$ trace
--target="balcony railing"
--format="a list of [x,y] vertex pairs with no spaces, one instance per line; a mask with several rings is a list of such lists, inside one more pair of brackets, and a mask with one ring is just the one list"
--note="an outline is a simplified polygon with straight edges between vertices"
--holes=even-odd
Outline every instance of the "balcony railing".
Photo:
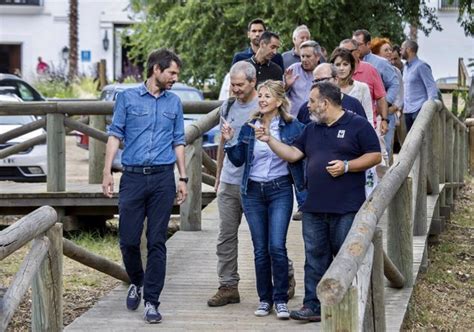
[[440,0],[439,3],[439,10],[442,11],[454,11],[459,9],[459,0]]

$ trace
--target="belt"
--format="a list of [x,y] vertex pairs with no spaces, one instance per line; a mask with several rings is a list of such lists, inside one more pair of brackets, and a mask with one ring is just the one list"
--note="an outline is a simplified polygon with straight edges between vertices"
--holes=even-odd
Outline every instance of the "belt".
[[263,182],[256,181],[249,179],[250,182],[252,182],[260,184],[262,186],[275,185],[286,181],[290,181],[291,183],[292,179],[291,176],[289,174],[277,178],[273,180]]
[[133,173],[137,173],[147,175],[151,174],[168,170],[173,170],[174,168],[174,164],[170,164],[166,165],[146,166],[123,166],[123,171]]

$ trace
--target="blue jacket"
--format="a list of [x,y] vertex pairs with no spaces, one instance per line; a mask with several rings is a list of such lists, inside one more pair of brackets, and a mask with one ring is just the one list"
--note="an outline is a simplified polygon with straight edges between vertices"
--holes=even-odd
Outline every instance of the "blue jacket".
[[[245,123],[242,128],[239,135],[237,144],[230,147],[226,147],[225,150],[230,160],[237,168],[245,163],[244,172],[241,187],[241,194],[246,194],[250,171],[254,157],[253,152],[255,144],[255,130]],[[285,122],[281,117],[279,124],[281,141],[290,146],[303,131],[304,125],[295,119],[291,122]],[[302,192],[305,188],[304,175],[303,160],[300,160],[294,163],[288,163],[288,168],[297,192]],[[252,120],[251,123],[255,123],[256,120]]]

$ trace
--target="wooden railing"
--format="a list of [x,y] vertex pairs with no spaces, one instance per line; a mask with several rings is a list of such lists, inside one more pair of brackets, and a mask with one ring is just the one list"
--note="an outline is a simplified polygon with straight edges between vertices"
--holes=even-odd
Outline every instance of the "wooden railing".
[[[394,262],[395,272],[403,276],[404,284],[390,285],[408,287],[413,286],[413,236],[427,234],[427,194],[438,195],[438,200],[433,214],[432,227],[442,222],[442,214],[446,215],[453,205],[455,196],[466,172],[468,163],[467,155],[468,147],[466,126],[460,121],[438,101],[426,101],[403,145],[396,162],[392,165],[374,191],[367,199],[357,214],[352,227],[338,254],[324,275],[317,288],[317,293],[322,305],[322,328],[326,331],[350,331],[367,330],[384,331],[385,326],[383,270],[388,279],[392,279],[387,270],[387,263]],[[387,246],[387,256],[383,264],[382,231],[377,225],[388,207]],[[366,292],[370,283],[372,292]],[[356,274],[358,287],[354,286]]]
[[19,269],[9,287],[0,302],[0,331],[5,331],[9,322],[27,290],[32,286],[32,331],[61,331],[63,326],[62,301],[63,286],[62,281],[62,224],[56,223],[57,215],[54,209],[44,205],[0,232],[0,261],[32,241],[31,249],[24,259]]
[[[0,115],[32,115],[43,116],[43,118],[0,135],[0,143],[4,143],[12,139],[33,131],[39,128],[45,127],[47,133],[0,150],[0,159],[7,157],[25,150],[35,145],[47,142],[48,165],[47,182],[47,190],[51,192],[61,192],[66,190],[65,135],[74,130],[81,132],[91,137],[89,145],[89,183],[93,184],[102,183],[102,171],[104,166],[105,144],[108,138],[105,132],[105,115],[112,115],[113,102],[98,101],[94,102],[49,102],[27,103],[0,103]],[[181,221],[180,230],[201,230],[201,193],[202,195],[201,184],[205,183],[213,186],[215,182],[216,166],[215,162],[202,148],[202,135],[219,123],[218,108],[222,101],[203,101],[201,102],[184,102],[183,105],[185,114],[205,114],[202,118],[186,127],[186,163],[187,173],[190,179],[189,186],[189,192],[190,196],[180,208]],[[72,116],[88,116],[78,120]],[[202,166],[204,166],[208,173],[202,173]]]

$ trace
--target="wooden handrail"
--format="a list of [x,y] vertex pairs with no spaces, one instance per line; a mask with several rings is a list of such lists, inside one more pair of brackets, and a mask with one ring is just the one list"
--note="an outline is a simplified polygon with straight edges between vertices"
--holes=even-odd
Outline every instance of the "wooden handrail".
[[[4,102],[0,102],[0,115],[43,115],[55,113],[59,113],[71,115],[111,115],[112,113],[114,102],[104,101],[92,101],[70,102],[47,102],[30,102],[26,103]],[[206,114],[222,104],[222,101],[200,101],[186,102],[183,103],[183,110],[184,114]]]
[[5,133],[1,134],[0,135],[0,144],[2,144],[10,140],[21,136],[46,126],[46,118],[42,118],[40,119],[35,121],[24,125],[20,127],[11,130]]
[[336,257],[324,275],[317,288],[317,295],[322,304],[327,306],[334,305],[340,302],[349,288],[364,258],[368,248],[372,240],[375,228],[383,213],[403,182],[407,177],[420,150],[423,138],[425,136],[432,118],[436,111],[442,111],[442,104],[438,101],[426,101],[423,106],[418,117],[408,135],[399,155],[399,159],[387,172],[382,180],[361,207],[354,220],[352,227]]

